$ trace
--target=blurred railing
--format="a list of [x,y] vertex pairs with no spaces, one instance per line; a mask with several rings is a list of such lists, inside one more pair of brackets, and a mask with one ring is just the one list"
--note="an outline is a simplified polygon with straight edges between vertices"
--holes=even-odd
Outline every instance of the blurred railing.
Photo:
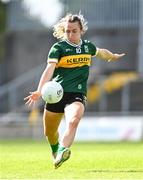
[[0,108],[0,112],[7,112],[11,111],[20,110],[20,109],[24,104],[24,97],[30,93],[28,92],[30,92],[36,89],[37,87],[38,82],[41,74],[44,68],[44,64],[41,64],[41,65],[33,69],[29,72],[26,72],[26,73],[22,75],[17,78],[16,78],[10,82],[2,86],[0,86],[0,101],[1,103]]
[[[143,113],[143,98],[141,89],[143,89],[143,79],[140,75],[140,77],[136,77],[136,74],[128,73],[120,73],[122,75],[118,75],[119,73],[114,73],[113,75],[107,76],[99,76],[98,79],[98,85],[103,87],[98,89],[98,87],[92,90],[92,102],[90,105],[90,100],[87,107],[87,111],[90,112],[99,112],[103,113],[110,112],[110,113],[115,112],[128,115],[133,112]],[[0,88],[0,112],[4,112],[19,111],[19,112],[26,111],[26,109],[23,109],[24,105],[24,97],[30,93],[28,92],[35,90],[37,87],[41,73],[44,68],[44,64],[42,64],[42,65],[21,76],[17,78],[11,82],[1,87]],[[91,76],[95,76],[92,74],[91,72]],[[95,95],[97,96],[95,99]],[[39,106],[41,105],[40,103]]]
[[143,77],[134,72],[114,72],[113,74],[106,76],[102,76],[97,79],[95,83],[92,83],[90,87],[89,85],[87,96],[88,102],[87,111],[92,112],[98,113],[102,115],[105,113],[106,114],[112,114],[116,113],[122,115],[129,115],[137,113],[137,115],[143,115],[143,98],[142,94],[143,84]]
[[87,0],[74,0],[70,1],[66,0],[63,0],[65,4],[65,12],[71,12],[78,13],[80,9],[82,14],[84,14],[87,19],[88,19],[90,28],[96,26],[96,29],[101,28],[106,28],[104,29],[111,28],[122,28],[137,27],[139,23],[139,16],[142,0]]
[[[80,10],[82,14],[84,14],[89,23],[88,24],[90,28],[94,27],[99,28],[114,28],[137,27],[139,23],[139,17],[140,9],[142,2],[142,0],[71,0],[73,1],[67,0],[61,0],[63,3],[65,13],[79,13]],[[9,4],[8,8],[9,12],[8,21],[8,26],[9,30],[13,30],[34,29],[43,29],[42,23],[38,22],[39,21],[35,22],[34,19],[27,18],[29,17],[24,14],[26,14],[23,8],[22,7],[22,1],[18,1],[14,0]]]
[[[130,41],[130,37],[127,45],[131,44],[131,48],[135,43],[135,47],[139,46],[139,54],[140,61],[138,62],[136,56],[132,58],[134,62],[131,61],[128,63],[133,64],[135,61],[139,64],[138,66],[139,72],[142,72],[142,48],[143,44],[142,25],[140,22],[143,22],[143,16],[141,12],[143,12],[143,0],[81,0],[74,0],[70,1],[66,0],[63,0],[65,7],[65,12],[78,13],[81,9],[81,13],[85,16],[88,21],[89,28],[102,29],[103,32],[107,28],[127,28],[127,34],[129,34],[130,27],[135,28],[140,27],[139,40],[140,40],[139,45],[133,41]],[[116,112],[114,111],[125,113],[138,112],[143,113],[143,98],[142,94],[141,89],[143,89],[143,78],[141,77],[134,82],[131,82],[122,87],[120,90],[114,93],[108,94],[106,92],[102,92],[101,98],[96,102],[88,106],[87,110],[90,112],[102,112],[100,113],[109,112]],[[38,67],[23,75],[17,78],[11,82],[5,85],[0,87],[0,112],[6,112],[18,110],[22,108],[24,104],[23,99],[28,93],[36,88],[39,80],[40,75],[44,67],[44,63]],[[121,41],[124,42],[120,45],[126,44],[126,40],[124,35]],[[100,75],[99,80],[100,82],[107,78]],[[112,44],[115,46],[115,40],[117,43],[121,39],[119,35],[119,39],[115,39]],[[102,41],[105,45],[105,43],[102,36],[102,39],[99,38],[100,42]],[[125,67],[129,67],[129,64],[124,64]],[[9,18],[14,18],[14,16],[10,16]],[[132,51],[136,51],[133,47]],[[129,54],[132,56],[131,50]],[[16,11],[17,18],[18,16]],[[139,23],[141,24],[139,27]],[[15,3],[16,6],[16,0]],[[19,22],[15,21],[17,23]],[[16,29],[16,23],[15,26]]]

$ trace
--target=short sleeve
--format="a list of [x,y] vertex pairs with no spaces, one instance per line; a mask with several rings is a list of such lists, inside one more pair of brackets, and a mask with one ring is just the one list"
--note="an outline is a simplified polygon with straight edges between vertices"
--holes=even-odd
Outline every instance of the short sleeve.
[[61,49],[57,43],[53,45],[50,50],[48,56],[48,62],[58,62],[59,58],[60,60],[61,54]]
[[97,52],[97,50],[96,46],[92,43],[90,41],[90,45],[91,55],[94,56],[95,56]]

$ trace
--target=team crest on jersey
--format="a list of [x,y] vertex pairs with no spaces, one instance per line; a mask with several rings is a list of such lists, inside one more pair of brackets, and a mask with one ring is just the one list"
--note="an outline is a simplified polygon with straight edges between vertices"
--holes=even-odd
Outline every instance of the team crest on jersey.
[[84,45],[84,49],[87,54],[89,51],[88,46],[86,45]]
[[80,84],[78,84],[78,89],[82,89],[82,85]]

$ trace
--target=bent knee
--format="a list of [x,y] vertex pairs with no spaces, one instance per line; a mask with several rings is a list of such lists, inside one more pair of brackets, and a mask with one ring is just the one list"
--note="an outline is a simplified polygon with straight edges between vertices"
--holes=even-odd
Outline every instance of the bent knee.
[[69,123],[69,127],[73,128],[77,128],[78,125],[80,121],[80,118],[76,117],[74,117]]

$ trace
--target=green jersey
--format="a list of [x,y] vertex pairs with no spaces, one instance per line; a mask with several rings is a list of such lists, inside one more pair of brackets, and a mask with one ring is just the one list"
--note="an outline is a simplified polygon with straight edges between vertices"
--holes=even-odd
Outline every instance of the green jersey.
[[77,45],[65,40],[64,41],[60,41],[54,44],[51,49],[48,56],[48,62],[57,62],[56,67],[53,75],[53,79],[61,84],[64,90],[64,92],[78,92],[86,94],[87,90],[87,82],[89,74],[89,67],[91,64],[91,60],[92,56],[96,55],[96,48],[94,44],[93,44],[89,41],[85,40],[81,40],[79,44]]

